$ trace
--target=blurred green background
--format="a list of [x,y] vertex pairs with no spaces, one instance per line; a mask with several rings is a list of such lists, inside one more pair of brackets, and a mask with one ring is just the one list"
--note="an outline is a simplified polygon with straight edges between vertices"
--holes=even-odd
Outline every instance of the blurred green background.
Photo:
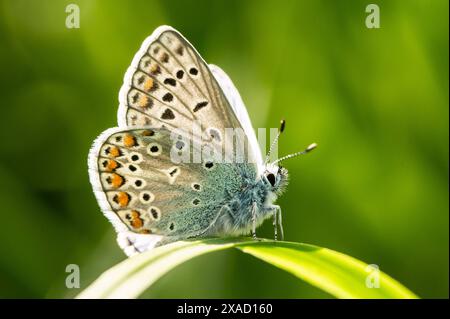
[[[81,290],[65,288],[65,265],[72,263],[80,265],[82,289],[92,282],[100,273],[126,257],[116,244],[112,227],[99,210],[88,180],[86,160],[93,139],[105,129],[116,125],[117,96],[125,71],[145,37],[161,24],[169,24],[181,31],[194,45],[208,62],[220,65],[230,76],[241,92],[255,127],[276,127],[281,118],[287,118],[287,129],[279,148],[280,155],[296,151],[312,142],[319,142],[320,148],[309,156],[288,161],[284,165],[290,170],[291,180],[287,193],[280,198],[287,240],[311,243],[340,251],[378,266],[423,298],[448,298],[449,222],[448,143],[449,135],[449,83],[448,1],[334,1],[262,0],[244,1],[107,1],[1,0],[0,5],[0,42],[1,102],[0,191],[2,227],[0,234],[0,297],[72,297]],[[193,259],[162,278],[145,297],[263,297],[325,298],[329,296],[281,271],[237,251],[227,251]],[[378,3],[381,11],[381,29],[367,29],[365,7],[372,2]],[[81,11],[81,29],[67,29],[65,8],[70,3],[78,4]],[[274,232],[268,221],[257,234],[271,238]]]

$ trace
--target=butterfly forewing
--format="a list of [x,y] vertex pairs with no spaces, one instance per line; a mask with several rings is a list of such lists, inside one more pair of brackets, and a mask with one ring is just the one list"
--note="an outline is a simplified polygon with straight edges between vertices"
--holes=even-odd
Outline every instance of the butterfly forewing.
[[[159,27],[144,43],[127,72],[119,97],[120,103],[118,118],[120,126],[150,125],[155,127],[180,128],[198,135],[198,131],[192,131],[193,125],[199,125],[201,134],[211,138],[210,129],[223,136],[226,128],[241,128],[241,125],[223,92],[208,66],[197,52],[181,34],[169,27]],[[232,143],[232,140],[226,140],[222,145],[225,150],[225,143]],[[249,158],[250,161],[256,162],[256,158]]]

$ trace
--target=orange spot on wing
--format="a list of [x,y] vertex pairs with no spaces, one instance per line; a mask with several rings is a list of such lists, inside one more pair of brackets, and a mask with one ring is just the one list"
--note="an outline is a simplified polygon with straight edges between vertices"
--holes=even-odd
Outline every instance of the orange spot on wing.
[[123,177],[115,173],[114,172],[111,176],[111,185],[116,188],[117,188],[123,185],[124,181]]
[[142,234],[151,234],[151,231],[148,229],[143,229],[139,232]]
[[150,72],[153,74],[155,74],[159,72],[159,66],[156,64],[152,64],[150,68]]
[[139,106],[144,108],[147,107],[149,99],[147,96],[143,95],[142,95],[139,101]]
[[127,147],[131,147],[136,145],[136,140],[134,136],[130,134],[126,134],[123,141],[125,146]]
[[138,229],[136,228],[141,228],[143,225],[143,221],[140,217],[140,213],[137,211],[134,210],[130,212],[131,218],[130,223],[132,227]]
[[132,210],[134,211],[130,211],[132,212],[130,213],[132,218],[135,218],[140,216],[140,213],[138,211]]
[[143,130],[142,133],[143,136],[152,136],[156,133],[152,130]]
[[148,78],[145,82],[144,84],[144,88],[146,91],[150,91],[153,87],[154,86],[154,82],[152,78]]
[[128,205],[130,198],[130,196],[125,192],[120,192],[116,195],[118,196],[117,198],[118,204],[122,207],[126,207]]
[[116,161],[112,160],[108,160],[108,162],[106,168],[108,171],[112,171],[116,169],[119,165]]
[[112,157],[116,157],[120,156],[120,151],[118,147],[114,146],[110,148],[109,153]]

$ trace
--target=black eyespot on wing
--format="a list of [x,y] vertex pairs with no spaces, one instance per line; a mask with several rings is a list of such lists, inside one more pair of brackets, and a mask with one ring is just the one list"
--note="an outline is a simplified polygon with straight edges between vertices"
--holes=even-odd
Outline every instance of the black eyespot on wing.
[[213,162],[209,161],[204,164],[205,168],[209,169],[213,168],[214,164]]
[[140,180],[136,180],[135,183],[136,186],[138,187],[142,186],[142,181]]
[[180,45],[176,50],[175,52],[179,55],[182,56],[184,51],[183,52],[183,47]]
[[177,170],[179,169],[175,168],[173,170],[169,172],[169,174],[172,178],[174,175],[175,174],[179,171]]
[[175,227],[174,228],[174,223],[172,223],[169,225],[169,229],[172,231],[173,231]]
[[175,116],[172,110],[167,108],[161,116],[161,118],[167,120],[171,120],[175,118]]
[[157,153],[159,151],[159,147],[157,146],[152,146],[150,149],[151,152],[153,153]]
[[191,75],[197,75],[198,74],[198,70],[197,69],[193,67],[193,68],[190,69],[189,72]]
[[270,172],[267,176],[266,174],[267,179],[271,185],[273,187],[275,184],[275,175],[271,173]]
[[173,95],[170,93],[166,93],[162,98],[163,101],[167,102],[171,102],[173,99]]
[[138,161],[139,160],[139,156],[135,154],[136,155],[132,155],[131,160],[134,161]]
[[152,208],[151,207],[150,212],[151,214],[154,219],[158,219],[159,215],[158,211],[156,209]]
[[167,53],[163,53],[160,59],[161,62],[166,63],[169,61],[169,55]]
[[208,101],[202,101],[204,102],[196,103],[198,104],[194,107],[193,111],[196,112],[205,107],[208,105]]
[[167,78],[164,80],[164,84],[174,86],[176,86],[176,80],[172,78]]
[[179,70],[178,72],[177,70],[176,76],[178,79],[182,79],[184,75],[184,71],[183,70]]
[[130,171],[134,172],[135,171],[138,169],[133,165],[129,165],[129,167],[128,167]]

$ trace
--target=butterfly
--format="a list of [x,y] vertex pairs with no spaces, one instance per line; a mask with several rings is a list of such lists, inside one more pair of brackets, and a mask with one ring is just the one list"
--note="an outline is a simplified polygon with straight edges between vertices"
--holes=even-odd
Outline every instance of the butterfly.
[[[235,86],[223,70],[217,66],[206,63],[195,49],[178,31],[168,26],[160,26],[143,43],[125,74],[124,82],[119,94],[118,127],[107,129],[95,140],[89,153],[88,164],[89,177],[100,208],[113,225],[117,233],[118,244],[128,256],[176,241],[214,236],[237,236],[251,233],[256,239],[256,229],[266,219],[273,218],[275,238],[280,227],[282,237],[281,208],[274,203],[287,184],[289,172],[278,164],[283,160],[312,150],[316,145],[312,144],[306,149],[269,163],[270,150],[264,161],[246,108]],[[213,155],[220,148],[234,147],[236,141],[225,137],[226,128],[241,129],[244,134],[245,161],[236,161],[236,152],[227,153],[219,159]],[[174,161],[173,154],[186,154],[189,161]],[[271,148],[276,144],[284,126],[284,121]],[[195,154],[206,155],[198,161],[191,161]],[[194,132],[195,123],[199,126],[198,133]]]

